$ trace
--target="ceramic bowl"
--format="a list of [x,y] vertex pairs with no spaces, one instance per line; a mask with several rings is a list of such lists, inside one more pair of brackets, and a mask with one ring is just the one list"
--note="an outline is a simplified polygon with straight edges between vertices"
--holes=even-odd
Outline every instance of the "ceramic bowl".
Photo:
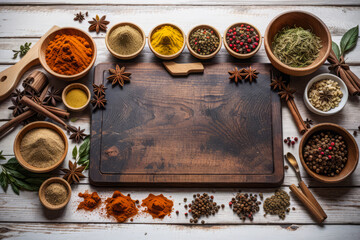
[[[336,183],[342,181],[348,177],[353,173],[357,166],[359,157],[359,150],[356,142],[353,136],[346,130],[340,126],[335,124],[329,123],[323,123],[315,126],[305,133],[301,140],[299,147],[299,154],[302,166],[303,166],[308,174],[315,179],[321,182],[328,183]],[[342,136],[345,141],[347,145],[348,151],[348,159],[346,164],[343,170],[339,174],[332,177],[317,174],[309,169],[304,160],[303,153],[303,149],[308,140],[311,136],[317,132],[321,131],[325,131],[328,130],[334,132]]]
[[[67,81],[73,81],[81,78],[85,76],[90,70],[93,66],[95,62],[97,54],[97,50],[95,42],[89,34],[79,29],[71,27],[65,27],[57,30],[52,33],[45,38],[41,45],[39,49],[39,59],[42,66],[46,71],[55,77],[62,80]],[[50,41],[54,39],[56,35],[61,35],[63,34],[72,35],[76,35],[84,38],[89,42],[90,46],[93,51],[93,56],[91,61],[89,65],[83,71],[73,75],[65,75],[57,73],[51,69],[48,65],[46,61],[46,49],[48,46]]]
[[[332,115],[342,110],[346,103],[347,103],[348,97],[348,90],[345,84],[340,78],[335,75],[327,73],[325,73],[316,76],[309,81],[304,91],[304,102],[308,109],[314,113],[319,115],[326,116]],[[338,106],[326,112],[320,110],[314,107],[310,102],[308,97],[308,93],[312,85],[317,82],[325,79],[330,79],[338,83],[343,94],[343,96]]]
[[[71,187],[69,183],[65,180],[62,178],[56,177],[52,177],[54,178],[50,178],[43,182],[39,189],[39,197],[40,201],[44,207],[50,210],[59,210],[65,207],[68,203],[71,197]],[[64,185],[67,190],[68,194],[67,199],[61,204],[57,205],[53,205],[46,200],[45,195],[45,190],[51,183],[58,183]]]
[[[127,60],[132,59],[139,55],[140,53],[143,49],[145,45],[146,41],[146,36],[143,30],[137,25],[133,23],[127,22],[124,22],[116,24],[109,29],[106,35],[105,40],[106,46],[110,53],[115,57],[122,60]],[[142,45],[139,50],[132,54],[128,55],[123,55],[119,54],[112,50],[109,44],[109,37],[112,32],[113,31],[119,27],[122,26],[124,26],[127,25],[139,31],[142,36],[143,41]]]
[[[224,45],[229,54],[236,58],[241,59],[245,59],[249,58],[253,56],[257,53],[261,46],[262,42],[262,38],[261,33],[256,27],[251,24],[243,22],[239,23],[236,23],[231,25],[226,29],[224,33],[223,38]],[[228,33],[229,29],[238,26],[242,24],[251,26],[255,29],[259,36],[259,44],[252,52],[245,54],[236,53],[236,52],[231,49],[228,45],[226,41],[226,34]]]
[[[282,72],[289,75],[296,76],[304,76],[312,73],[316,71],[325,61],[329,55],[331,48],[332,42],[330,33],[327,27],[319,18],[312,14],[307,12],[301,11],[290,11],[281,14],[275,17],[269,24],[267,28],[265,33],[264,40],[265,50],[268,57],[273,66]],[[302,27],[305,29],[311,29],[313,33],[320,37],[322,46],[318,56],[313,63],[308,66],[298,68],[289,66],[283,63],[273,54],[272,49],[272,43],[275,35],[282,29],[287,26],[293,26]]]
[[[67,109],[74,112],[80,112],[84,110],[89,104],[91,97],[91,93],[88,87],[83,84],[79,83],[71,83],[73,84],[69,84],[62,92],[62,100]],[[88,100],[87,101],[83,106],[76,108],[72,107],[67,103],[66,98],[67,93],[71,90],[73,90],[74,89],[79,89],[85,92],[87,96]]]
[[[15,139],[13,148],[14,150],[14,154],[20,165],[26,169],[31,172],[38,173],[44,173],[49,172],[55,169],[62,164],[67,154],[68,150],[68,142],[67,137],[61,128],[54,124],[49,122],[43,121],[38,121],[31,123],[22,128],[18,133]],[[63,141],[65,146],[64,153],[57,163],[51,166],[46,168],[41,168],[35,167],[26,162],[22,156],[20,150],[21,141],[26,133],[35,128],[48,128],[53,130],[59,134]]]
[[[185,47],[186,37],[182,29],[176,25],[169,23],[165,23],[157,26],[151,30],[148,39],[148,43],[149,47],[154,54],[159,58],[165,60],[171,60],[176,58],[181,54]],[[183,44],[181,48],[177,53],[170,55],[164,55],[159,53],[154,50],[151,44],[151,38],[154,32],[164,26],[170,26],[180,31],[182,35],[184,40]]]
[[[190,30],[187,36],[186,41],[187,48],[188,48],[190,53],[196,58],[204,60],[213,58],[220,50],[222,45],[222,39],[221,35],[217,29],[211,26],[202,24],[204,25],[200,25],[196,26]],[[217,49],[212,53],[208,55],[201,55],[196,52],[191,48],[190,43],[190,37],[193,32],[201,28],[212,29],[216,35],[219,39],[219,45]]]

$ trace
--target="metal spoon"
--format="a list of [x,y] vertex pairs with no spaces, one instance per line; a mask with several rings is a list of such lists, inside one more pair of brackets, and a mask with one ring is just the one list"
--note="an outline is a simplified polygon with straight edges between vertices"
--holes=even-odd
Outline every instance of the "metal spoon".
[[297,163],[297,161],[293,154],[292,155],[289,151],[285,156],[286,159],[290,165],[295,171],[297,177],[300,183],[301,182],[302,182],[301,176],[300,173],[299,167]]

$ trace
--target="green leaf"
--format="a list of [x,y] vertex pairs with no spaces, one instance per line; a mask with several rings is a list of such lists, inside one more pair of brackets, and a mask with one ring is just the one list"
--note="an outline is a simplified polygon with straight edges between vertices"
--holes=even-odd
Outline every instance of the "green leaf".
[[8,171],[6,172],[12,176],[12,177],[21,179],[25,179],[27,177],[17,171],[10,169],[5,170]]
[[339,60],[341,56],[339,46],[334,42],[332,42],[332,49],[334,52],[338,60]]
[[2,155],[3,151],[0,151],[0,160],[6,160],[6,159],[3,155],[3,153]]
[[75,122],[79,119],[75,117],[73,118],[71,118],[70,120],[71,122]]
[[16,158],[14,157],[12,158],[11,158],[6,162],[9,163],[17,163],[18,165],[18,162]]
[[10,182],[12,190],[13,190],[15,194],[19,195],[19,188],[12,182]]
[[89,154],[88,154],[84,156],[78,160],[78,164],[82,165],[86,162],[89,161]]
[[15,185],[21,189],[24,189],[30,191],[34,191],[38,190],[38,186],[32,185],[29,184],[21,180],[17,179],[16,179],[14,183]]
[[77,156],[77,146],[75,146],[72,152],[72,156],[75,160]]
[[0,184],[2,188],[4,191],[5,192],[7,191],[8,185],[8,181],[6,176],[4,172],[1,172],[0,175]]
[[24,180],[26,181],[26,182],[30,184],[36,184],[34,185],[39,186],[47,179],[39,178],[29,178]]
[[345,53],[346,52],[356,46],[358,38],[359,32],[359,26],[357,25],[356,27],[352,28],[345,33],[342,38],[340,42],[341,54],[344,55]]
[[1,165],[7,169],[17,170],[19,168],[19,164],[17,163],[11,163],[8,162],[4,164],[3,165]]

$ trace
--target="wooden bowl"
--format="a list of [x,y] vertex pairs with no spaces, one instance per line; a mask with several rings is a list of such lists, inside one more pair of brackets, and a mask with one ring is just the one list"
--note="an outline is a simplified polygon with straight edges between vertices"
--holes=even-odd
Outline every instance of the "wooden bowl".
[[[124,22],[116,24],[110,28],[106,35],[105,40],[106,46],[110,53],[115,57],[122,60],[127,60],[132,59],[139,55],[140,53],[143,49],[145,45],[146,41],[146,36],[143,30],[137,25],[133,23],[127,22]],[[129,55],[123,55],[119,54],[112,50],[109,44],[109,37],[112,31],[118,27],[121,26],[126,26],[124,25],[128,25],[134,28],[140,32],[142,36],[143,40],[143,41],[142,45],[140,49],[134,53]]]
[[[328,183],[336,183],[342,181],[353,173],[357,166],[359,157],[359,150],[356,142],[352,135],[346,130],[338,125],[330,123],[323,123],[317,125],[313,127],[308,131],[303,136],[299,146],[299,154],[302,166],[303,166],[308,174],[317,180],[321,182]],[[347,145],[348,153],[348,159],[346,164],[343,170],[339,174],[334,176],[335,177],[330,177],[318,174],[310,170],[306,164],[303,157],[303,149],[306,143],[311,136],[315,133],[319,131],[325,131],[327,130],[332,131],[341,135],[344,139]]]
[[[71,27],[65,27],[57,30],[52,33],[45,38],[41,45],[39,49],[39,59],[42,66],[46,71],[55,77],[62,80],[69,81],[73,81],[81,78],[85,76],[90,70],[93,66],[95,62],[97,53],[97,50],[95,42],[89,34],[79,29]],[[45,58],[46,50],[50,41],[54,39],[56,35],[62,34],[75,35],[85,38],[89,43],[93,51],[93,55],[92,60],[85,70],[84,68],[82,72],[72,75],[65,75],[57,73],[50,68],[47,63]]]
[[[66,136],[62,129],[56,125],[52,123],[44,121],[38,121],[31,123],[22,128],[18,133],[15,139],[13,148],[14,150],[14,154],[20,165],[26,169],[31,172],[38,173],[44,173],[49,172],[55,169],[60,165],[61,165],[65,158],[67,154],[68,150],[68,141]],[[35,128],[48,128],[53,130],[59,134],[64,142],[65,147],[64,152],[64,153],[58,162],[57,162],[52,166],[45,168],[41,168],[35,167],[26,162],[22,156],[20,150],[20,145],[23,138],[26,133]]]
[[[74,112],[80,112],[84,110],[89,104],[91,97],[91,93],[88,87],[83,84],[79,83],[71,83],[73,84],[69,84],[62,92],[62,100],[65,106],[70,110]],[[66,101],[66,96],[69,91],[73,89],[78,89],[83,90],[86,94],[88,98],[87,102],[83,106],[76,108],[70,106]]]
[[[186,39],[186,44],[188,49],[193,56],[199,59],[200,59],[204,60],[213,58],[220,50],[222,45],[222,39],[221,35],[217,29],[209,25],[203,25],[205,24],[196,26],[189,31],[187,36]],[[190,38],[191,34],[199,28],[207,28],[212,29],[219,39],[219,45],[217,49],[212,53],[208,55],[201,55],[196,52],[191,48],[190,43]]]
[[[165,24],[161,24],[153,28],[150,32],[148,39],[148,43],[149,47],[154,54],[159,58],[165,60],[170,60],[174,59],[179,56],[184,49],[185,47],[186,37],[182,29],[176,25],[169,23],[163,23]],[[154,50],[151,44],[151,38],[154,32],[164,26],[170,26],[180,31],[182,35],[184,40],[183,44],[181,48],[177,53],[170,55],[164,55],[159,53]]]
[[[261,33],[256,27],[251,24],[243,22],[239,23],[235,23],[231,25],[226,29],[224,33],[223,38],[224,45],[229,54],[236,58],[241,59],[245,59],[249,58],[253,56],[257,53],[261,46],[262,42],[262,37]],[[255,29],[259,36],[259,43],[255,50],[251,52],[246,54],[242,54],[234,52],[228,45],[226,41],[226,35],[229,29],[237,26],[242,24],[251,26]]]
[[[39,189],[39,197],[40,201],[44,207],[50,210],[59,210],[65,207],[68,203],[71,197],[71,192],[72,192],[70,184],[65,180],[63,178],[57,177],[52,177],[43,182]],[[48,202],[45,197],[45,190],[51,183],[56,183],[63,184],[67,190],[68,194],[67,198],[64,203],[57,205],[53,205]]]
[[[325,61],[329,55],[331,48],[332,42],[330,33],[327,27],[319,18],[312,14],[307,12],[301,11],[289,11],[281,14],[275,17],[269,24],[266,30],[264,38],[264,43],[266,52],[269,59],[273,66],[282,72],[289,75],[298,76],[304,76],[312,73],[316,71]],[[322,46],[318,56],[313,63],[305,67],[298,68],[289,66],[283,63],[273,54],[272,49],[272,42],[276,34],[282,29],[287,26],[293,26],[302,27],[305,29],[311,29],[313,33],[320,37]]]

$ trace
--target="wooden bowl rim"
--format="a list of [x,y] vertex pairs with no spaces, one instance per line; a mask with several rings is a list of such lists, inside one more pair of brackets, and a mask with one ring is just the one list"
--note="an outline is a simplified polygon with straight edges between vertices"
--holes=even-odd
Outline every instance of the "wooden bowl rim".
[[[299,145],[299,155],[301,163],[303,167],[310,176],[319,181],[325,183],[336,183],[340,182],[344,180],[352,174],[355,170],[358,164],[359,156],[359,149],[355,140],[353,137],[347,130],[340,126],[336,124],[330,123],[322,123],[313,127],[308,131],[303,136]],[[351,169],[341,177],[336,178],[338,179],[333,180],[334,177],[329,177],[321,175],[318,174],[310,170],[306,164],[303,157],[303,148],[305,143],[308,139],[310,137],[316,132],[320,131],[320,129],[318,128],[326,127],[330,126],[336,129],[337,130],[331,130],[331,129],[328,131],[333,131],[338,133],[342,135],[344,134],[351,140],[350,144],[347,141],[348,149],[350,146],[348,145],[353,144],[356,152],[355,161],[354,167]]]
[[[39,60],[43,68],[52,75],[58,78],[69,80],[79,78],[90,70],[93,66],[95,62],[97,54],[97,49],[96,44],[92,37],[86,32],[78,28],[72,27],[63,27],[56,30],[47,36],[41,44],[39,48],[39,56]],[[46,41],[45,40],[50,38],[50,36],[54,36],[57,33],[66,30],[72,30],[80,32],[84,34],[89,38],[92,43],[93,47],[92,46],[93,54],[92,60],[90,63],[84,70],[76,74],[72,75],[65,75],[57,73],[50,68],[47,63],[45,59],[44,62],[42,57],[40,57],[41,56],[42,56],[46,53],[42,51],[42,47],[45,43]]]
[[[119,59],[128,60],[134,58],[139,55],[142,50],[144,49],[146,42],[146,37],[145,33],[141,27],[134,23],[130,22],[121,22],[114,25],[110,28],[106,34],[105,39],[105,43],[108,50],[113,56]],[[119,54],[112,50],[109,44],[108,40],[110,35],[113,30],[120,26],[124,26],[125,25],[129,25],[139,31],[142,36],[143,40],[143,41],[142,45],[139,50],[134,53],[129,55],[125,55]]]
[[[264,39],[264,45],[266,49],[268,49],[267,53],[271,56],[272,60],[274,61],[282,67],[295,72],[300,72],[311,71],[311,70],[319,68],[326,60],[330,53],[331,49],[331,43],[332,41],[330,32],[324,22],[319,18],[315,15],[309,12],[305,11],[298,10],[296,11],[287,11],[280,14],[273,18],[268,25],[265,32]],[[317,58],[315,60],[313,63],[305,67],[300,67],[298,68],[289,66],[283,63],[273,54],[270,43],[269,42],[269,31],[274,22],[284,15],[290,14],[292,13],[300,13],[306,15],[315,19],[318,23],[325,30],[329,43],[327,47],[326,51],[324,55],[321,59]]]
[[[199,25],[198,25],[189,30],[189,31],[186,37],[186,44],[189,51],[193,56],[199,59],[210,59],[214,57],[220,50],[222,45],[222,37],[220,33],[215,27],[205,24],[201,24]],[[191,48],[190,43],[190,37],[193,31],[194,31],[200,28],[209,28],[213,30],[219,39],[219,45],[217,49],[212,53],[208,55],[201,55],[197,53]]]
[[[90,102],[91,97],[91,93],[88,87],[85,85],[81,83],[72,83],[67,86],[66,86],[62,92],[62,99],[63,103],[69,110],[76,111],[81,111],[85,109],[88,105]],[[87,95],[88,99],[86,103],[82,106],[77,108],[71,107],[66,101],[66,94],[73,89],[80,89],[85,91]]]
[[[148,44],[151,51],[158,57],[165,60],[169,60],[173,59],[177,57],[181,54],[185,47],[186,43],[186,36],[183,30],[178,26],[174,24],[170,23],[163,23],[156,26],[150,31],[148,39]],[[170,55],[164,55],[159,53],[154,50],[151,44],[151,38],[155,30],[164,26],[171,26],[175,28],[180,31],[183,37],[183,44],[181,48],[177,53]]]
[[[68,150],[68,141],[66,136],[62,129],[58,126],[52,123],[44,121],[36,121],[25,126],[19,131],[15,138],[13,147],[14,153],[14,154],[20,165],[26,169],[31,172],[38,173],[44,173],[49,172],[55,169],[62,164],[66,157]],[[64,142],[65,147],[64,152],[60,160],[53,165],[49,167],[45,168],[41,168],[35,167],[26,162],[23,158],[20,152],[20,147],[21,141],[26,133],[35,128],[49,128],[53,130],[59,134]]]
[[[226,28],[224,32],[223,39],[224,45],[226,49],[230,54],[234,56],[234,55],[244,59],[249,58],[256,54],[261,47],[262,43],[262,37],[261,33],[258,28],[257,28],[252,24],[245,22],[238,22],[230,25]],[[230,28],[234,27],[235,26],[241,25],[242,24],[246,24],[251,26],[255,29],[259,36],[259,44],[255,50],[249,53],[245,54],[237,53],[232,50],[228,45],[226,41],[226,34]]]
[[[72,191],[71,188],[70,184],[65,180],[63,178],[57,177],[52,177],[43,182],[39,189],[39,197],[40,201],[45,208],[52,210],[58,210],[63,208],[67,205],[70,200]],[[46,187],[50,185],[52,183],[59,183],[64,185],[68,192],[68,194],[67,198],[64,203],[57,205],[53,205],[48,202],[45,198],[44,192]]]

